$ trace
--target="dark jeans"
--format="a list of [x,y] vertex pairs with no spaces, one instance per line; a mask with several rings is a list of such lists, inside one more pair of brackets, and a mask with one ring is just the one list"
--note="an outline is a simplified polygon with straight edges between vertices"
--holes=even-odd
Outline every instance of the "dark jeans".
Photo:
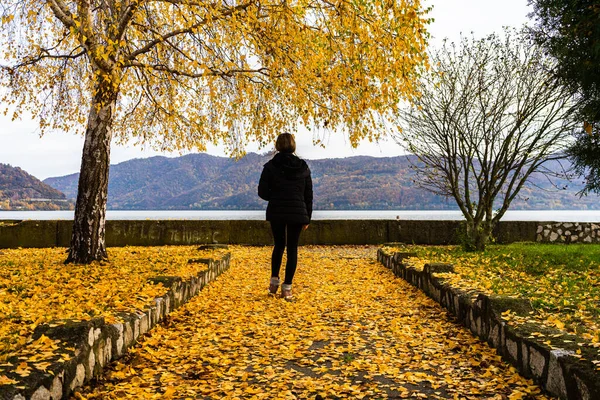
[[[278,277],[280,271],[283,255],[287,243],[287,259],[284,284],[291,284],[296,270],[298,254],[298,244],[303,225],[301,224],[288,224],[280,222],[275,222],[271,221],[271,227],[274,239],[274,247],[272,255],[272,277]],[[286,238],[286,229],[287,231],[287,241]]]

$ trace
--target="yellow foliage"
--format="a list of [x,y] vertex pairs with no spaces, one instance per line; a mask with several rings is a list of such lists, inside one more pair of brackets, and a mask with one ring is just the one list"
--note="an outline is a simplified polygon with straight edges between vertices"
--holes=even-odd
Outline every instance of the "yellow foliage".
[[299,121],[319,128],[344,130],[355,147],[361,138],[376,139],[386,127],[383,119],[393,116],[400,102],[415,97],[417,77],[428,66],[426,57],[428,9],[423,9],[420,0],[314,1],[300,0],[292,2],[252,1],[207,2],[186,0],[170,1],[146,0],[105,2],[99,7],[94,2],[19,0],[4,0],[0,16],[0,42],[11,44],[1,48],[0,86],[6,88],[0,100],[19,114],[28,109],[39,121],[42,132],[51,129],[82,131],[90,109],[118,98],[113,127],[118,140],[156,143],[161,149],[204,148],[208,142],[225,141],[233,152],[242,152],[247,139],[257,139],[261,144],[271,143],[274,136],[286,127],[295,127]]
[[374,258],[376,249],[372,247],[300,247],[298,270],[293,285],[295,300],[290,302],[267,295],[271,247],[233,247],[232,252],[232,267],[187,304],[172,314],[171,324],[167,327],[159,325],[124,360],[112,365],[98,386],[85,389],[81,395],[88,399],[158,399],[162,398],[265,399],[315,399],[317,395],[327,398],[479,398],[504,399],[526,393],[532,398],[545,399],[538,388],[502,362],[492,349],[446,317],[439,305],[377,263]]
[[[151,304],[154,298],[165,293],[167,288],[147,282],[149,278],[162,275],[179,276],[186,279],[207,268],[206,264],[188,263],[189,258],[221,258],[223,250],[198,251],[194,246],[167,246],[163,247],[129,247],[109,249],[110,262],[85,265],[64,265],[65,248],[3,250],[0,254],[0,361],[20,351],[37,325],[60,319],[85,320],[101,315],[109,322],[117,320],[116,313],[142,310]],[[43,336],[36,341],[27,345],[30,354],[39,354],[47,350],[52,350],[53,343]],[[21,374],[28,373],[26,369]]]

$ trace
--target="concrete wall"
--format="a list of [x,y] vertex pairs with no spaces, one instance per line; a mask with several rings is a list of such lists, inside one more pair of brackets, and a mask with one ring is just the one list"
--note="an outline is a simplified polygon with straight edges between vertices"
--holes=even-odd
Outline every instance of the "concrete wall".
[[[233,220],[229,221],[193,220],[109,220],[106,224],[108,246],[136,245],[141,246],[172,245],[180,245],[206,243],[219,243],[261,245],[272,245],[272,239],[269,224],[265,221]],[[459,221],[370,220],[319,220],[313,222],[310,227],[301,237],[301,244],[337,245],[354,244],[379,244],[387,242],[399,242],[421,244],[447,244],[456,243]],[[0,248],[33,247],[67,247],[70,241],[72,221],[31,221],[0,221]],[[494,234],[500,244],[518,241],[535,241],[539,225],[548,222],[515,222],[507,221],[499,224]]]

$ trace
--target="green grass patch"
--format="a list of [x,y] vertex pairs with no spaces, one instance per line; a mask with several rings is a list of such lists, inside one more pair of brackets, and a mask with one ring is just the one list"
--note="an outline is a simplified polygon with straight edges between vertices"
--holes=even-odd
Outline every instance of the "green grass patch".
[[399,251],[415,251],[419,256],[407,261],[418,269],[428,262],[439,262],[450,263],[455,266],[455,273],[440,274],[453,285],[466,289],[474,289],[485,293],[528,298],[535,310],[534,316],[540,324],[557,328],[567,332],[576,334],[594,343],[600,348],[600,245],[582,244],[556,244],[516,243],[507,245],[489,245],[485,252],[477,253],[465,252],[458,246],[408,246]]

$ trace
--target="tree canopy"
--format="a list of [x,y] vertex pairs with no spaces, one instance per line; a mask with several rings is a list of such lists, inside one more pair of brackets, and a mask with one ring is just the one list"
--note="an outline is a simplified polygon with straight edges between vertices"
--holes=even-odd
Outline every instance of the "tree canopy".
[[122,141],[132,139],[170,150],[193,147],[202,150],[207,142],[226,142],[234,153],[241,149],[248,138],[267,144],[281,129],[294,128],[298,123],[346,131],[354,145],[363,137],[376,137],[383,126],[380,116],[396,109],[399,100],[413,97],[415,90],[414,82],[425,62],[426,18],[419,1],[345,1],[302,0],[298,1],[228,0],[220,2],[189,0],[6,0],[0,7],[3,48],[0,84],[6,88],[2,101],[15,107],[17,114],[28,109],[40,121],[41,130],[55,129],[85,132],[89,109],[100,82],[106,82],[119,93],[112,127],[115,137]]
[[426,66],[427,18],[419,0],[223,0],[219,2],[196,0],[5,0],[0,5],[0,38],[4,44],[0,72],[1,100],[16,110],[16,115],[27,109],[39,120],[42,130],[55,129],[85,132],[85,137],[71,245],[68,261],[85,263],[107,258],[104,230],[111,142],[134,140],[168,150],[188,148],[204,149],[207,143],[225,142],[232,154],[241,154],[248,139],[267,144],[284,129],[293,130],[299,124],[344,132],[355,147],[362,138],[377,139],[388,126],[386,122],[397,112],[399,102],[415,98],[417,78]]
[[586,187],[584,193],[592,191],[600,193],[600,171],[597,161],[600,157],[600,3],[592,0],[530,0],[530,4],[534,7],[534,14],[537,23],[533,31],[536,41],[551,55],[556,58],[557,62],[554,72],[561,82],[579,93],[579,117],[581,121],[581,134],[576,135],[576,140],[568,151],[577,170],[586,177]]

